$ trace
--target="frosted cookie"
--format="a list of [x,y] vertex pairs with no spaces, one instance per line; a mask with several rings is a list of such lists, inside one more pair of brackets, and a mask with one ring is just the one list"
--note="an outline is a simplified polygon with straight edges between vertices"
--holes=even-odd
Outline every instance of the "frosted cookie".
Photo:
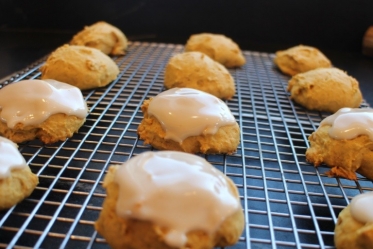
[[238,145],[240,140],[240,132],[239,127],[235,119],[226,104],[216,97],[198,90],[187,88],[174,88],[160,94],[155,97],[145,101],[141,107],[144,117],[138,128],[138,132],[140,139],[144,140],[144,144],[149,144],[158,149],[163,150],[169,150],[182,151],[192,153],[203,153],[207,154],[226,153],[230,154],[236,151]]
[[356,176],[355,172],[357,172],[373,181],[373,109],[359,109],[343,108],[336,113],[328,117],[322,121],[319,128],[309,137],[310,147],[306,152],[306,160],[317,166],[323,163],[332,168],[328,173],[330,176],[339,176],[356,181]]
[[185,46],[185,52],[196,51],[201,52],[207,55],[214,60],[229,68],[234,67],[238,67],[244,65],[246,61],[238,45],[229,38],[223,35],[206,33],[202,33],[200,34],[196,34],[191,36],[187,42]]
[[179,54],[171,58],[166,67],[164,78],[164,84],[166,88],[185,87],[196,89],[209,93],[219,98],[226,99],[231,99],[235,93],[235,84],[233,79],[227,69],[201,52],[187,52],[185,53]]
[[128,45],[127,37],[117,28],[105,22],[101,21],[89,26],[87,26],[81,31],[74,36],[70,43],[72,45],[78,45],[90,47],[97,49],[101,51],[106,54],[119,55],[124,55]]
[[348,107],[352,108],[359,107],[362,101],[362,95],[359,88],[359,84],[354,78],[349,76],[344,72],[336,68],[321,68],[313,70],[304,73],[298,74],[292,77],[288,84],[287,90],[291,93],[291,99],[292,99],[299,104],[310,110],[333,112],[333,113],[344,107]]
[[81,46],[74,46],[64,45],[53,52],[48,58],[45,63],[40,69],[42,75],[41,79],[54,79],[77,87],[82,90],[106,86],[116,78],[119,73],[119,68],[112,59],[97,49]]
[[327,57],[321,52],[316,48],[308,46],[299,45],[288,49],[283,51],[277,51],[275,55],[274,62],[279,68],[282,72],[291,76],[311,70],[318,68],[327,68],[331,67],[331,63]]
[[16,144],[6,138],[0,137],[0,210],[7,209],[13,206],[21,201],[30,195],[38,183],[38,177],[32,173],[30,169],[27,165],[25,160],[18,150]]
[[181,248],[206,249],[216,246],[226,246],[236,244],[243,230],[244,224],[244,218],[237,188],[231,180],[201,157],[180,152],[161,151],[163,152],[145,152],[133,158],[121,165],[111,166],[104,180],[103,186],[106,190],[107,196],[103,204],[103,208],[95,225],[96,230],[102,235],[113,249],[126,248],[139,249],[148,248],[171,249]]
[[59,141],[63,141],[72,136],[83,124],[88,113],[87,106],[79,89],[71,85],[53,80],[25,80],[10,84],[0,90],[0,134],[17,143],[31,140],[38,138],[45,143],[53,143]]
[[373,217],[372,213],[373,207],[373,192],[368,192],[366,193],[360,194],[354,197],[351,202],[347,207],[343,209],[339,215],[335,230],[334,242],[337,249],[363,249],[372,248],[373,242]]

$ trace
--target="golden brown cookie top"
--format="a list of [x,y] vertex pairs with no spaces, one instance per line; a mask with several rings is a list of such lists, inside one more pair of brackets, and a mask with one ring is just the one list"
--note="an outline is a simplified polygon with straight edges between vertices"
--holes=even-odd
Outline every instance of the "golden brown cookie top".
[[73,45],[63,45],[50,54],[46,62],[40,69],[42,74],[41,79],[53,79],[73,85],[82,90],[105,86],[110,82],[115,79],[119,73],[119,69],[115,62],[108,56],[97,49],[83,46]]
[[241,209],[237,190],[231,180],[201,157],[183,152],[166,151],[154,152],[149,151],[132,158],[117,168],[114,179],[119,188],[119,194],[116,206],[116,211],[118,215],[126,219],[136,219],[150,221],[156,226],[164,227],[168,230],[164,238],[166,244],[176,248],[184,248],[188,232],[195,230],[202,230],[211,236],[229,216]]
[[[204,53],[203,52],[195,51],[189,51],[191,52],[186,52],[174,55],[175,56],[171,57],[167,65],[168,66],[172,66],[176,68],[176,69],[201,68],[206,68],[215,69],[223,72],[229,74],[228,70],[219,63]],[[201,75],[203,75],[207,73],[204,71],[200,71]]]
[[215,61],[205,54],[200,52],[185,52],[174,56],[170,59],[165,69],[164,84],[166,88],[181,87],[187,87],[197,89],[211,94],[219,98],[226,99],[231,99],[235,93],[235,85],[234,80],[227,69],[219,63]]
[[301,73],[306,72],[313,69],[320,68],[327,68],[331,67],[331,63],[327,57],[320,51],[316,48],[309,46],[300,45],[298,46],[292,47],[286,50],[282,51],[277,51],[274,59],[274,63],[278,66],[280,70],[284,73],[292,76]]
[[336,112],[341,108],[346,107],[354,108],[359,107],[362,100],[362,97],[357,80],[347,74],[341,70],[336,68],[316,68],[318,69],[311,70],[304,73],[300,73],[294,76],[289,80],[287,89],[291,94],[291,98],[308,109],[313,110]]
[[337,86],[342,87],[347,87],[353,90],[359,90],[359,84],[356,79],[348,75],[343,71],[337,68],[320,68],[312,70],[303,73],[298,74],[293,76],[289,82],[287,89],[290,92],[295,85],[306,86],[311,89],[316,85],[324,90],[330,89],[332,87]]
[[128,45],[128,42],[126,37],[121,30],[103,21],[101,21],[89,26],[87,26],[81,31],[74,36],[70,43],[72,45],[80,45],[95,48],[101,51],[106,54],[119,55],[124,55]]
[[202,33],[200,34],[196,34],[191,36],[187,42],[185,46],[185,51],[198,51],[203,53],[207,55],[214,60],[229,68],[230,67],[238,67],[244,65],[246,61],[238,45],[231,39],[221,34]]

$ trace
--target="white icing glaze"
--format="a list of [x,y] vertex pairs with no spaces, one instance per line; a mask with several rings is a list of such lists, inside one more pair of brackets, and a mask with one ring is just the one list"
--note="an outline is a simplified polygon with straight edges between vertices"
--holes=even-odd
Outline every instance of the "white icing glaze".
[[0,179],[4,179],[9,177],[12,169],[21,169],[25,167],[27,167],[25,159],[23,157],[18,150],[17,145],[11,141],[3,137],[0,137]]
[[80,118],[85,118],[88,111],[87,106],[79,89],[71,85],[53,80],[26,80],[14,83],[13,83],[0,90],[0,109],[1,111],[0,118],[2,122],[6,122],[9,128],[13,128],[17,123],[21,123],[25,125],[33,125],[38,124],[46,120],[51,115],[59,113],[63,113],[69,115],[74,115]]
[[367,193],[360,194],[354,197],[350,205],[351,214],[354,219],[362,223],[364,223],[373,222],[373,211],[372,213],[373,207],[373,192],[365,192]]
[[123,164],[116,172],[115,181],[119,186],[119,195],[116,208],[117,214],[122,217],[126,217],[149,221],[161,227],[169,228],[169,232],[165,236],[166,244],[179,248],[183,246],[187,240],[186,235],[190,230],[203,230],[209,234],[213,233],[226,218],[241,207],[238,199],[229,192],[228,182],[223,174],[202,158],[188,153],[168,151],[160,152],[146,152],[131,159]]
[[372,141],[373,139],[373,109],[363,108],[362,109],[356,108],[343,108],[334,114],[326,118],[321,122],[321,126],[324,125],[331,125],[329,132],[330,137],[337,139],[352,139],[360,135],[365,135],[369,136]]
[[195,89],[187,88],[173,88],[161,93],[152,99],[148,108],[148,114],[155,117],[161,124],[166,133],[165,139],[171,139],[180,143],[186,138],[192,136],[211,134],[215,134],[221,126],[233,125],[236,121],[226,104],[218,98],[212,95]]

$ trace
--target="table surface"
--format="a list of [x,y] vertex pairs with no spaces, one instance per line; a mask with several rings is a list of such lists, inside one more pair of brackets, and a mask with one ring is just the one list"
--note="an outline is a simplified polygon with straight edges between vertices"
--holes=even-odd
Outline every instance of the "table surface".
[[[68,42],[74,34],[72,31],[36,31],[28,30],[18,31],[0,31],[0,79],[10,75],[26,67],[35,61],[48,54],[61,45]],[[323,53],[332,61],[333,65],[345,71],[358,80],[364,98],[369,105],[373,107],[373,58],[366,57],[360,53],[356,53],[330,50],[323,50]],[[241,40],[237,42],[243,50],[258,51],[262,52],[273,53],[278,50],[287,48],[295,44],[277,44],[272,42],[258,43],[247,40]],[[129,40],[160,42],[182,44],[185,42],[184,37],[160,37],[143,35],[145,36],[129,37]]]

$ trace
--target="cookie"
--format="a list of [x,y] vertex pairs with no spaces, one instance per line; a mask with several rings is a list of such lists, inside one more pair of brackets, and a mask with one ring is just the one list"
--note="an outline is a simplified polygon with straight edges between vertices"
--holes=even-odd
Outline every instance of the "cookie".
[[333,113],[344,107],[348,107],[352,108],[359,107],[362,101],[362,95],[359,87],[359,83],[353,77],[349,76],[344,72],[336,68],[318,68],[304,73],[298,74],[292,77],[288,84],[287,90],[291,93],[291,99],[293,100],[307,109],[312,110],[331,112]]
[[367,193],[360,194],[354,197],[351,203],[345,208],[341,211],[338,217],[338,221],[335,228],[335,234],[334,239],[335,245],[337,249],[361,249],[372,248],[373,242],[373,218],[372,213],[373,205],[373,192],[365,192]]
[[118,55],[124,55],[128,45],[128,42],[126,37],[121,30],[105,22],[101,21],[89,26],[87,26],[81,31],[74,36],[70,43],[72,45],[77,45],[91,47],[99,50],[105,54]]
[[220,34],[202,33],[193,35],[189,38],[185,46],[185,51],[188,52],[195,51],[203,53],[207,55],[214,60],[229,68],[235,67],[239,67],[245,64],[246,62],[245,58],[242,53],[238,45],[233,41],[229,38]]
[[201,91],[189,88],[174,88],[160,94],[155,97],[145,101],[141,107],[144,117],[138,128],[138,132],[140,139],[144,140],[144,144],[149,144],[158,149],[163,150],[167,150],[182,151],[192,153],[216,154],[221,153],[231,154],[235,152],[240,141],[240,132],[239,127],[229,109],[223,101],[214,96]]
[[119,68],[112,59],[97,49],[81,46],[76,46],[64,45],[53,52],[47,59],[45,64],[40,69],[42,79],[54,79],[58,81],[64,82],[77,87],[82,90],[83,90],[106,86],[118,76],[119,72]]
[[73,135],[83,124],[88,113],[87,106],[79,89],[71,85],[53,80],[25,80],[9,84],[0,90],[0,135],[6,137],[14,142],[19,143],[31,140],[38,138],[42,141],[47,144],[65,140]]
[[295,74],[306,72],[318,68],[327,68],[331,67],[331,63],[329,59],[320,51],[316,48],[309,46],[298,45],[298,46],[292,47],[286,50],[282,51],[277,51],[275,55],[274,62],[281,71],[286,74],[292,76],[297,75]]
[[17,145],[11,141],[5,138],[0,137],[0,210],[6,209],[10,208],[21,201],[32,193],[38,183],[38,177],[32,173],[30,169],[27,165],[25,160],[17,149]]
[[235,93],[235,85],[234,80],[226,68],[201,52],[187,52],[176,55],[170,59],[166,67],[164,77],[164,86],[169,89],[176,87],[186,87],[200,90],[211,94],[222,99],[231,99]]
[[343,108],[336,113],[328,117],[322,121],[319,128],[309,136],[310,147],[306,152],[306,160],[318,167],[323,163],[332,168],[328,173],[331,176],[338,176],[353,180],[357,179],[355,171],[372,180],[373,180],[373,129],[371,125],[373,122],[373,109],[359,109]]
[[123,164],[110,167],[104,179],[103,186],[107,193],[100,216],[95,223],[95,228],[106,240],[111,248],[124,248],[141,249],[146,248],[173,249],[178,248],[211,249],[215,246],[226,246],[236,244],[243,230],[244,224],[244,218],[237,188],[231,180],[201,157],[181,152],[161,151],[163,152],[145,152],[131,159]]

